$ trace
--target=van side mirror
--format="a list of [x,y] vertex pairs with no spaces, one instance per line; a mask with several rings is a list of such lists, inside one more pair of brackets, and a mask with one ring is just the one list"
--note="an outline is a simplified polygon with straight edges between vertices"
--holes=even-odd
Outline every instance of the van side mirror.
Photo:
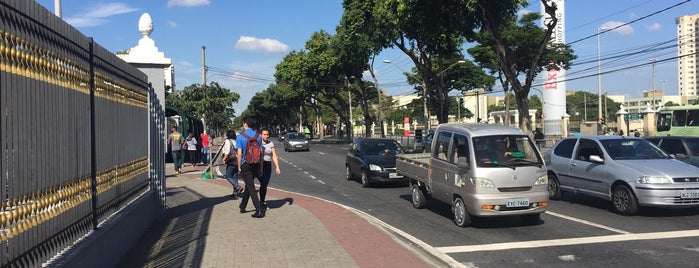
[[467,157],[458,157],[457,160],[457,167],[463,169],[468,169],[469,167],[469,161]]
[[604,164],[604,161],[600,156],[596,155],[590,155],[589,158],[590,161],[597,163]]

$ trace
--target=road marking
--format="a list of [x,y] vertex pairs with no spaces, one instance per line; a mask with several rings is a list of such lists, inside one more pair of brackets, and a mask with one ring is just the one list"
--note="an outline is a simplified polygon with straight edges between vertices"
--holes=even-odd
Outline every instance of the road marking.
[[694,237],[699,236],[699,230],[688,230],[684,231],[657,232],[649,233],[639,233],[621,234],[602,236],[559,239],[527,241],[502,243],[486,244],[463,246],[436,247],[437,250],[445,254],[456,253],[463,253],[485,251],[491,251],[515,249],[561,246],[602,243],[630,241],[678,238]]
[[580,223],[585,224],[603,229],[622,234],[630,234],[631,232],[626,231],[614,228],[599,224],[573,217],[553,212],[549,211],[546,211],[545,213],[553,216],[561,218]]
[[326,153],[322,152],[318,152],[319,154],[324,155]]

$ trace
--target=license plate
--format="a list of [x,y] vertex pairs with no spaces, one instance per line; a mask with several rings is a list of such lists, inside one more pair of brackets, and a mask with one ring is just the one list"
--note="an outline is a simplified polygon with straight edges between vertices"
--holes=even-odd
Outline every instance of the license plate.
[[680,196],[682,199],[699,198],[699,191],[682,191]]
[[403,178],[403,176],[398,174],[399,173],[389,173],[389,178]]
[[304,146],[302,145],[297,145],[294,147],[298,148],[302,148]]
[[508,199],[506,202],[506,207],[528,207],[529,205],[529,200],[526,198],[522,198],[518,199]]

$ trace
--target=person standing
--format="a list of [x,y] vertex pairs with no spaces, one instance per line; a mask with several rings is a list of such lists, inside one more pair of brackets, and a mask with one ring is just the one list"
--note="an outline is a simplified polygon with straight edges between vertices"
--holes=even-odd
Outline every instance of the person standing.
[[196,157],[197,147],[197,141],[193,134],[190,132],[185,142],[188,153],[192,166],[195,166],[197,161]]
[[241,193],[243,189],[239,186],[238,179],[238,164],[236,156],[237,155],[236,138],[236,134],[234,130],[229,130],[226,134],[226,139],[222,151],[224,155],[223,162],[226,166],[226,172],[225,177],[228,182],[233,186],[233,192],[230,196],[235,200]]
[[267,205],[265,201],[267,189],[271,177],[272,169],[272,163],[274,163],[276,169],[275,171],[278,176],[280,174],[280,170],[278,160],[274,143],[269,139],[270,135],[270,130],[266,128],[262,128],[260,131],[262,138],[262,144],[264,148],[263,160],[263,169],[262,174],[259,179],[260,180],[259,195],[261,206],[263,210],[267,210]]
[[202,148],[202,152],[201,159],[202,159],[201,163],[204,165],[209,165],[210,160],[210,156],[209,137],[208,133],[205,129],[204,132],[200,134]]
[[256,211],[251,217],[262,218],[265,216],[265,212],[262,208],[255,188],[254,181],[255,177],[259,179],[261,172],[261,164],[259,159],[257,163],[249,163],[245,160],[244,153],[248,152],[249,140],[250,139],[256,140],[258,145],[262,145],[262,137],[251,127],[253,123],[252,118],[246,117],[242,119],[243,131],[236,137],[238,170],[245,184],[245,189],[242,196],[242,200],[239,206],[241,213],[245,213],[248,200],[251,198]]
[[175,174],[179,174],[181,166],[180,158],[181,150],[181,144],[183,143],[183,139],[182,134],[178,132],[176,126],[171,126],[171,133],[168,137],[167,143],[170,148],[173,162],[175,170]]
[[638,130],[637,128],[634,132],[634,137],[640,137],[641,135],[639,131]]

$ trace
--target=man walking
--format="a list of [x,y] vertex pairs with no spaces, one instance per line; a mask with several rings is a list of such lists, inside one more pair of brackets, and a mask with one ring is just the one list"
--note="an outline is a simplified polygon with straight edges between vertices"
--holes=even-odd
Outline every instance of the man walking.
[[[252,146],[255,146],[251,143],[255,141],[257,142],[256,146],[260,146],[262,143],[262,138],[251,126],[253,123],[252,119],[247,117],[242,119],[243,131],[236,138],[237,151],[238,171],[245,184],[245,188],[239,208],[241,213],[245,213],[247,204],[249,197],[252,201],[256,211],[251,217],[262,218],[265,216],[265,212],[261,207],[260,201],[254,185],[254,179],[259,177],[261,175],[262,167],[261,159],[262,154],[258,151],[257,160],[251,159],[247,156],[251,153]],[[253,164],[248,160],[254,160]]]
[[171,133],[168,137],[167,143],[171,150],[171,154],[175,170],[175,174],[179,174],[181,165],[180,160],[180,156],[183,140],[182,134],[177,131],[177,126],[171,126]]
[[205,129],[204,132],[200,134],[200,136],[202,144],[202,154],[201,159],[202,159],[201,163],[204,165],[209,165],[210,153],[209,141],[209,137],[208,133]]

